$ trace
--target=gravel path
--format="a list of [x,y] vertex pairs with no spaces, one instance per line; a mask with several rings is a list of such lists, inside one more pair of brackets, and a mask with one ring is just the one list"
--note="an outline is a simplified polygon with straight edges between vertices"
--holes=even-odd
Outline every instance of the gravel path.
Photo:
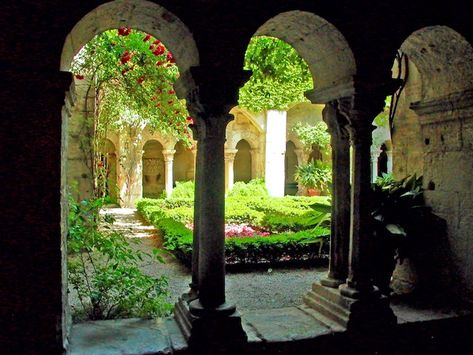
[[[237,304],[239,310],[278,308],[297,305],[302,303],[302,297],[310,288],[312,283],[317,280],[326,272],[326,268],[320,267],[313,267],[309,268],[288,269],[282,268],[247,272],[227,273],[226,280],[226,293],[228,302]],[[114,215],[116,220],[112,227],[122,232],[130,238],[141,238],[140,243],[133,247],[149,252],[156,247],[160,247],[162,242],[158,231],[147,224],[135,209],[108,208],[100,212]],[[188,285],[191,279],[190,270],[183,266],[172,255],[168,254],[164,256],[166,263],[162,264],[149,259],[142,262],[143,271],[151,275],[166,275],[169,280],[169,286],[171,294],[171,301],[175,302],[180,294],[188,290]]]

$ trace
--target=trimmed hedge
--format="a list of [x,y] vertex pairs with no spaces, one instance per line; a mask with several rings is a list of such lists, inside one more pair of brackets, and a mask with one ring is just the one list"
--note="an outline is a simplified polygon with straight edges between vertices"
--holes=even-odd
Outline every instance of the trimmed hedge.
[[[300,263],[318,261],[327,258],[329,229],[320,227],[309,229],[307,216],[312,210],[310,205],[314,203],[314,199],[298,198],[253,198],[241,197],[237,199],[228,198],[226,205],[226,222],[247,223],[267,227],[272,231],[292,231],[283,233],[273,234],[269,236],[235,237],[225,239],[225,253],[227,265],[276,265],[294,262]],[[189,267],[191,266],[193,232],[183,224],[189,222],[189,218],[193,213],[192,200],[184,199],[168,200],[140,199],[137,204],[138,211],[152,224],[162,231],[164,240],[164,247],[174,253],[179,260]]]

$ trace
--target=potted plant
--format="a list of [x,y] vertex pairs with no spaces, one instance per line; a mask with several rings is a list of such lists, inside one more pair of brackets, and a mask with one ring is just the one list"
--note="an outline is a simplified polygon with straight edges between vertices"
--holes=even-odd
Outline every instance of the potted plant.
[[378,178],[372,186],[373,194],[373,202],[371,215],[372,217],[373,235],[376,247],[373,257],[376,265],[373,275],[374,284],[379,288],[381,292],[387,295],[391,294],[390,282],[397,262],[402,262],[411,246],[413,237],[421,234],[425,226],[424,222],[431,220],[431,209],[424,204],[422,178],[415,175],[406,177],[398,181],[394,180],[390,174],[385,174]]
[[306,188],[309,196],[319,195],[323,192],[325,192],[329,189],[329,185],[331,181],[331,171],[330,167],[323,163],[319,161],[313,161],[308,163],[297,166],[296,169],[295,176],[294,174],[295,181]]

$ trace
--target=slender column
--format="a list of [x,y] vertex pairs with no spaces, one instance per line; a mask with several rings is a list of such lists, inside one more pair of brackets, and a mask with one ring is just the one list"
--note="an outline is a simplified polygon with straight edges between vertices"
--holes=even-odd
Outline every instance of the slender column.
[[195,160],[195,181],[194,204],[194,218],[193,241],[192,264],[192,280],[190,285],[191,291],[188,298],[188,301],[194,300],[197,296],[199,287],[199,259],[200,241],[202,238],[200,226],[200,214],[201,202],[203,179],[204,175],[203,171],[204,167],[204,151],[203,147],[204,145],[203,134],[198,134],[197,126],[194,126],[194,136],[198,135],[197,140]]
[[328,103],[323,111],[323,117],[328,126],[328,129],[331,135],[332,157],[332,217],[330,243],[330,249],[329,270],[327,276],[320,281],[322,285],[335,288],[344,283],[348,275],[349,236],[350,230],[350,168],[349,135],[346,128],[347,122],[336,109],[336,103]]
[[372,294],[377,289],[372,285],[370,268],[372,264],[371,254],[373,250],[371,230],[370,211],[371,180],[370,163],[370,149],[372,141],[372,132],[375,127],[371,123],[376,114],[371,115],[364,112],[352,109],[349,113],[349,118],[351,125],[350,133],[353,146],[352,163],[351,217],[350,234],[349,274],[347,280],[346,285],[342,285],[340,289],[342,295],[353,298],[362,298]]
[[226,149],[225,152],[225,156],[226,178],[226,186],[225,191],[228,192],[233,188],[234,182],[234,161],[236,154],[239,151],[236,149]]
[[375,182],[375,181],[378,176],[378,159],[381,151],[378,147],[372,146],[370,150],[371,156],[371,182]]
[[189,304],[190,312],[197,316],[205,316],[215,312],[231,314],[235,311],[235,307],[225,304],[225,266],[224,243],[224,154],[225,128],[228,121],[227,114],[222,117],[210,117],[211,123],[207,125],[205,137],[199,147],[203,151],[202,164],[202,172],[205,182],[200,185],[201,192],[200,199],[200,216],[199,225],[200,241],[198,267],[199,279],[199,298]]
[[388,150],[386,151],[387,157],[387,173],[392,173],[393,169],[393,154],[392,150]]
[[171,197],[173,188],[173,160],[176,150],[163,150],[162,152],[164,157],[165,165],[165,188],[167,198]]

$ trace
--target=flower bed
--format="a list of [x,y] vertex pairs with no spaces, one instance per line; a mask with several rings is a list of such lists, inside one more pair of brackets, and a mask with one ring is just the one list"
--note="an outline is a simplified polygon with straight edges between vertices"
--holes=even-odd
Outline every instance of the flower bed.
[[[314,227],[310,217],[315,212],[310,206],[314,203],[314,199],[295,197],[275,198],[263,197],[252,199],[248,197],[236,199],[228,198],[226,204],[226,211],[232,212],[226,215],[225,236],[225,254],[227,267],[250,265],[264,265],[269,266],[325,262],[328,257],[328,243],[329,229],[325,227]],[[152,224],[162,231],[164,240],[164,247],[174,253],[186,266],[190,267],[192,258],[192,201],[168,199],[164,200],[142,199],[137,204],[138,211]]]

